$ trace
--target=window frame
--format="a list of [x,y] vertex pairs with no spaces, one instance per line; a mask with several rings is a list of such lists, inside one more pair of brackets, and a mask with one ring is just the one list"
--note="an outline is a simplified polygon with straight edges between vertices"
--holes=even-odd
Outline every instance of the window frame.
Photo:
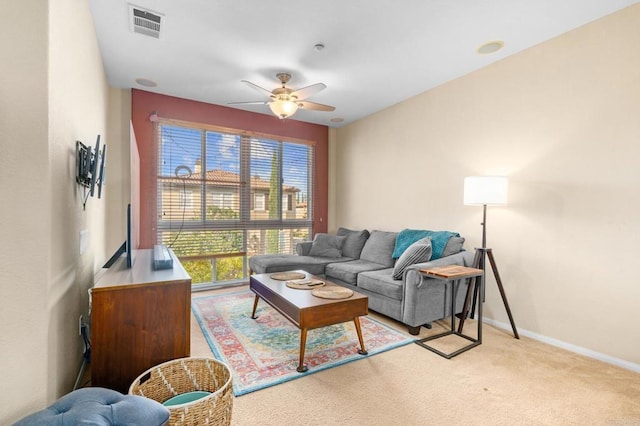
[[265,193],[261,192],[254,192],[253,197],[253,206],[252,210],[260,212],[264,212],[267,211],[267,197]]
[[[242,251],[236,253],[243,256],[243,279],[247,279],[247,259],[251,254],[247,248],[249,244],[248,237],[253,231],[260,230],[265,231],[276,230],[280,232],[288,230],[294,235],[301,230],[307,232],[310,239],[314,228],[312,204],[314,190],[316,142],[294,138],[277,136],[190,122],[168,119],[160,119],[157,124],[155,153],[159,167],[162,160],[162,146],[160,139],[164,126],[180,127],[201,132],[201,148],[204,152],[207,141],[207,132],[214,132],[239,136],[242,142],[240,150],[240,164],[239,219],[211,220],[204,215],[201,220],[182,224],[180,228],[186,231],[242,231],[244,236]],[[261,193],[263,199],[261,204],[264,209],[259,211],[263,213],[268,211],[270,194],[257,192],[251,193],[251,172],[248,165],[251,160],[251,154],[248,145],[255,139],[276,142],[279,147],[278,163],[280,180],[277,199],[280,203],[277,210],[278,218],[252,218],[251,213],[257,204],[255,197]],[[288,186],[282,178],[282,168],[285,161],[282,154],[283,146],[288,143],[308,146],[307,167],[303,176],[307,184],[305,196],[307,203],[306,218],[292,218],[289,213],[293,211],[293,194],[284,192],[284,188]],[[175,230],[178,217],[163,221],[160,186],[162,176],[158,170],[155,186],[159,212],[156,227],[156,239],[160,239],[161,233]],[[201,197],[201,207],[203,212],[210,206],[216,205],[212,197]],[[228,252],[211,256],[214,272],[216,259],[223,256],[228,256]],[[285,195],[289,199],[287,212],[282,210],[282,199]],[[288,252],[295,253],[295,247],[289,247]],[[225,205],[225,196],[222,194],[221,203]],[[203,182],[202,189],[204,195],[206,188]],[[205,163],[202,170],[206,170]],[[215,276],[212,282],[216,283]]]
[[189,190],[179,189],[178,194],[179,199],[178,202],[178,207],[187,209],[188,208],[193,208],[193,191]]

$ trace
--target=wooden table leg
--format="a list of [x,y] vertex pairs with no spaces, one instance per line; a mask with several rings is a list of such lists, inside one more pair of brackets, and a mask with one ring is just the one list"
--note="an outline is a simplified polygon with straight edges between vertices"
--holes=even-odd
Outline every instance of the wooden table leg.
[[258,303],[259,299],[259,297],[257,294],[255,297],[252,314],[251,317],[252,319],[256,319],[255,313],[256,313]]
[[358,350],[358,353],[362,355],[367,355],[368,353],[365,348],[360,325],[359,317],[355,317],[354,319],[354,323],[356,328],[357,333],[360,344],[361,349]]
[[301,329],[300,341],[299,362],[299,366],[297,367],[297,371],[301,373],[305,372],[309,369],[304,364],[304,358],[306,343],[307,334],[307,330],[308,329],[305,328]]

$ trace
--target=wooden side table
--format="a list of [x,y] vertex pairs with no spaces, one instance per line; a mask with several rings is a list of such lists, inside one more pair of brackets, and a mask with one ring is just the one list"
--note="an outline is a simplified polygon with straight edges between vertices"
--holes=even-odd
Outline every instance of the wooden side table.
[[[480,289],[477,296],[481,295],[484,283],[484,271],[480,269],[456,265],[450,265],[446,266],[419,270],[426,277],[437,279],[444,285],[451,284],[451,329],[445,332],[418,340],[415,343],[448,359],[479,345],[482,343],[482,302],[478,303],[477,339],[463,334],[462,329],[458,330],[455,329],[455,321],[456,315],[455,311],[456,291],[455,281],[469,278],[480,279]],[[451,353],[445,353],[425,343],[449,335],[456,335],[471,341],[471,343]]]

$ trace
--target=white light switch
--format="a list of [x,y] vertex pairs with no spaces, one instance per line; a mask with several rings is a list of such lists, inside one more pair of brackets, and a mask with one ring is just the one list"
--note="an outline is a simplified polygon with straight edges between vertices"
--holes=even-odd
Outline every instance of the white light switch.
[[81,230],[80,233],[80,255],[83,255],[88,250],[89,246],[89,235],[88,230]]

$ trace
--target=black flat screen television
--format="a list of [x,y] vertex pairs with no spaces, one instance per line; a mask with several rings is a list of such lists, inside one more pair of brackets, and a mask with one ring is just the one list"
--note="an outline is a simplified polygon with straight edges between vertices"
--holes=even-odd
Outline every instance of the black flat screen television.
[[131,268],[132,262],[132,217],[131,204],[128,204],[127,209],[127,213],[126,240],[122,244],[111,257],[104,265],[103,268],[109,268],[126,252],[126,268]]
[[101,198],[102,188],[103,185],[105,181],[106,176],[105,173],[106,151],[106,143],[103,147],[102,152],[98,175],[97,179],[98,185],[98,198]]

